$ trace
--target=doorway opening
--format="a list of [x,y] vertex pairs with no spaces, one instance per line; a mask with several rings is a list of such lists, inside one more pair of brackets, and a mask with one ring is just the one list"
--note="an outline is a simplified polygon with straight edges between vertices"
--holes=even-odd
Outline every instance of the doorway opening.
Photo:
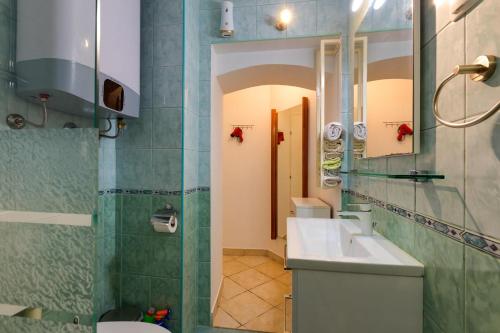
[[[315,91],[298,87],[278,85],[264,85],[241,90],[224,95],[222,128],[227,134],[222,146],[222,166],[224,174],[222,182],[224,206],[223,211],[223,283],[221,291],[223,299],[215,310],[214,325],[219,327],[247,329],[265,332],[284,332],[285,316],[291,312],[285,301],[285,295],[291,294],[291,273],[284,269],[282,253],[286,235],[286,219],[290,214],[292,196],[302,197],[307,190],[307,164],[308,146],[309,100],[314,99]],[[235,132],[241,135],[230,136]]]
[[[291,330],[291,299],[292,279],[291,272],[284,269],[284,253],[286,241],[286,219],[293,214],[292,197],[317,197],[334,202],[340,199],[339,190],[321,188],[321,174],[318,167],[321,146],[318,134],[324,121],[318,110],[319,103],[324,100],[338,115],[329,114],[327,121],[338,121],[340,114],[340,84],[335,83],[328,93],[336,95],[321,99],[318,95],[322,91],[318,63],[321,38],[306,38],[292,40],[238,43],[212,46],[211,108],[211,299],[213,326],[264,332],[287,332]],[[335,71],[342,60],[338,57],[332,66]],[[342,74],[338,70],[331,75],[337,78]]]

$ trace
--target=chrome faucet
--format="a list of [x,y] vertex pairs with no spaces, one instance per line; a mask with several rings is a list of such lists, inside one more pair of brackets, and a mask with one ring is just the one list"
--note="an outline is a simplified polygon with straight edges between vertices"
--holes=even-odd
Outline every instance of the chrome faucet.
[[350,211],[338,211],[337,216],[341,218],[350,216],[355,217],[360,221],[361,234],[365,236],[372,236],[373,232],[374,222],[372,221],[371,210],[371,204],[348,204],[347,207]]

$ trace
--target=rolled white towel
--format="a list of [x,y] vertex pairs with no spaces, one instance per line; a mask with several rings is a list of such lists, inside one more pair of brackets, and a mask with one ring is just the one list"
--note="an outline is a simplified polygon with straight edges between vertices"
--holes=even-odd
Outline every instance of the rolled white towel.
[[332,141],[339,140],[342,136],[343,131],[344,129],[341,123],[335,122],[331,122],[327,124],[326,123],[324,130],[324,138],[327,140]]
[[355,139],[354,141],[353,139],[353,151],[359,151],[363,152],[365,149],[365,143],[364,141],[360,141]]
[[340,169],[334,170],[325,170],[324,168],[323,173],[323,175],[326,177],[338,177],[339,175],[339,173]]
[[325,176],[323,179],[323,184],[327,187],[334,187],[339,185],[342,181],[342,179],[338,176]]
[[342,158],[343,156],[343,152],[325,152],[324,155],[324,160],[332,160],[338,157]]
[[323,148],[325,152],[329,152],[342,153],[344,152],[344,144],[342,139],[339,139],[334,141],[326,140],[324,142]]
[[353,134],[355,139],[361,141],[366,141],[367,137],[367,130],[366,126],[364,122],[356,122],[354,123],[354,127]]

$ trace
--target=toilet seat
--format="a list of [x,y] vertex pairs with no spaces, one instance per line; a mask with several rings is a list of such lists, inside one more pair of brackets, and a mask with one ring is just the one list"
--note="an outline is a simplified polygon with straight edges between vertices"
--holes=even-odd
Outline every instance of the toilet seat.
[[140,322],[127,322],[122,321],[118,322],[97,322],[97,333],[171,333],[170,331],[160,326],[148,323]]

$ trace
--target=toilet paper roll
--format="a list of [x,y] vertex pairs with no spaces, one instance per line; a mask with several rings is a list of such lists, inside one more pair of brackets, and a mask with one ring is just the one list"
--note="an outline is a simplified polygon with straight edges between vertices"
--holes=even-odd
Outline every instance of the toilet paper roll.
[[176,216],[171,216],[170,220],[168,224],[168,230],[170,233],[174,233],[176,231],[178,223]]
[[175,233],[178,223],[177,219],[175,216],[171,216],[169,220],[167,222],[166,220],[153,217],[151,220],[151,224],[152,224],[154,229],[156,232],[169,233]]

